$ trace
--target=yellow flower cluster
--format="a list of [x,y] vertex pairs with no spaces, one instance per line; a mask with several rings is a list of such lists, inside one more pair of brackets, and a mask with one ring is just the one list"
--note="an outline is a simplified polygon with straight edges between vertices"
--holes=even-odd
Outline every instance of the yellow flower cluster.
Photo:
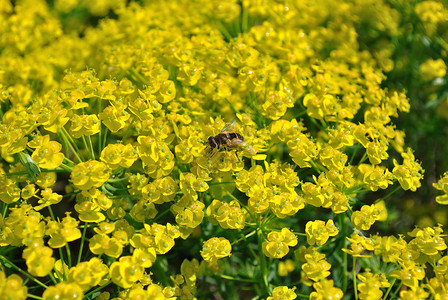
[[[399,190],[415,192],[421,185],[424,171],[413,150],[404,143],[405,133],[394,123],[401,114],[410,111],[412,102],[404,91],[416,81],[436,87],[445,84],[448,45],[443,41],[448,9],[443,1],[365,0],[231,0],[164,1],[0,0],[0,268],[0,297],[15,299],[205,299],[218,292],[221,298],[294,299],[298,296],[313,299],[380,299],[390,294],[405,299],[442,298],[448,288],[448,262],[442,225],[415,229],[407,236],[369,235],[369,230],[388,219],[389,197]],[[412,42],[433,40],[437,54],[413,63],[408,87],[390,86],[390,82],[408,62],[397,57],[400,50],[396,43],[409,27],[424,31],[424,38],[412,32]],[[447,173],[434,186],[445,193],[435,199],[439,204],[448,204]]]

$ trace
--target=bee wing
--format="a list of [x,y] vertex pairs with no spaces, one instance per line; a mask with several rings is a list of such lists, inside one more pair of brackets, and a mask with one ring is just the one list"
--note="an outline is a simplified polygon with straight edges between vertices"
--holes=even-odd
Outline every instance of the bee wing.
[[237,123],[237,119],[234,119],[230,121],[222,128],[223,129],[219,132],[230,132],[235,130]]
[[234,144],[238,145],[240,148],[249,153],[252,155],[255,155],[256,153],[255,149],[245,142],[240,140],[236,140],[238,141],[234,141]]

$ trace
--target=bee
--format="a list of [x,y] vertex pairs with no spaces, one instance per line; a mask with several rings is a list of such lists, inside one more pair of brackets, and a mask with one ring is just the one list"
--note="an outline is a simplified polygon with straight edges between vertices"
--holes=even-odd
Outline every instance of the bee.
[[244,141],[244,137],[239,133],[233,131],[236,125],[236,120],[233,120],[227,124],[218,134],[214,136],[210,136],[207,141],[207,148],[206,146],[207,151],[210,155],[214,155],[213,154],[214,149],[218,150],[223,149],[225,150],[230,149],[236,149],[235,153],[238,158],[238,151],[245,151],[251,154],[251,155],[255,155],[256,153],[255,149],[254,149]]

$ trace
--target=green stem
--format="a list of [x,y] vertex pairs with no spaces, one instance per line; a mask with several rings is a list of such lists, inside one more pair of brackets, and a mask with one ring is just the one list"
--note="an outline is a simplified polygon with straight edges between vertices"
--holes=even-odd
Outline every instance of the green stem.
[[356,275],[356,257],[353,257],[353,267],[352,265],[353,273],[353,285],[355,297],[356,300],[358,300],[357,282]]
[[88,149],[90,149],[91,155],[93,160],[95,160],[95,154],[92,141],[91,136],[87,136],[87,139],[89,147]]
[[266,261],[266,258],[263,252],[262,245],[262,243],[264,239],[262,231],[259,227],[257,230],[258,236],[258,256],[260,264],[260,269],[261,267],[260,273],[262,277],[264,288],[267,294],[269,294],[269,285],[267,277],[268,273]]
[[107,139],[108,129],[106,126],[104,133],[103,141],[103,145],[101,149],[104,149],[106,145]]
[[157,215],[157,216],[153,221],[153,222],[157,222],[160,218],[171,211],[171,210],[169,207],[168,209]]
[[71,253],[70,248],[67,242],[65,245],[65,246],[67,254],[68,267],[71,268],[72,266],[71,257]]
[[229,105],[232,110],[234,112],[235,116],[238,112],[230,101],[226,98],[224,98]]
[[253,279],[249,279],[237,278],[231,276],[225,275],[220,275],[220,277],[227,280],[238,281],[244,282],[257,283],[258,281]]
[[84,243],[87,229],[88,226],[86,225],[88,224],[84,224],[84,227],[82,235],[81,240],[78,256],[77,263],[78,264],[81,262],[81,258],[83,250]]
[[65,141],[69,147],[72,151],[75,156],[78,160],[79,162],[83,162],[84,160],[81,156],[79,149],[74,141],[68,133],[64,127],[62,127],[60,131],[61,132],[61,136]]
[[66,281],[67,279],[67,273],[65,267],[65,261],[63,255],[62,248],[59,248],[59,251],[61,262],[63,273],[63,280]]
[[92,295],[97,292],[103,289],[111,283],[112,283],[112,281],[108,281],[107,283],[99,287],[84,295],[84,299],[88,299],[89,296]]
[[66,158],[69,157],[69,150],[70,152],[68,142],[62,135],[61,131],[58,131],[57,134],[59,138],[59,140],[61,143],[63,147],[65,152],[65,156]]
[[322,170],[322,168],[316,164],[313,160],[311,160],[309,161],[315,171],[319,174],[320,174],[324,171],[326,170]]
[[60,281],[56,280],[56,277],[55,279],[54,274],[50,272],[49,274],[48,274],[51,280],[54,284],[55,285],[59,282],[63,281],[62,280],[58,280]]
[[365,152],[358,164],[359,165],[363,163],[367,158],[367,152]]
[[110,183],[117,183],[125,181],[129,179],[129,176],[127,176],[120,178],[110,179],[106,182]]
[[[100,123],[100,129],[98,133],[98,154],[100,155],[102,151],[101,144],[102,127]],[[102,100],[100,99],[98,99],[98,114],[102,112]]]
[[35,295],[29,294],[27,294],[27,298],[36,299],[42,299],[44,298]]
[[256,218],[252,213],[247,207],[247,205],[243,205],[234,195],[227,191],[227,195],[231,197],[231,198],[237,202],[238,202],[238,204],[248,212],[252,219],[252,220],[256,220]]
[[392,296],[391,295],[391,299],[394,299],[398,293],[400,291],[403,284],[402,281],[394,292]]
[[322,125],[317,122],[315,118],[311,117],[309,117],[309,120],[320,130],[325,131],[325,129],[326,128],[322,127]]
[[359,142],[356,146],[355,150],[354,151],[350,160],[350,165],[354,164],[353,163],[353,161],[359,148],[359,144],[360,146]]
[[386,300],[388,295],[392,289],[392,288],[394,285],[396,281],[396,278],[394,278],[391,284],[390,285],[390,286],[386,292],[383,298],[383,300]]
[[243,236],[239,239],[231,243],[232,246],[243,240],[248,240],[246,239],[252,236],[257,232],[255,231],[251,231],[251,232],[247,234],[244,236]]
[[386,199],[396,192],[400,189],[401,189],[401,185],[400,185],[397,187],[385,196],[380,198],[375,201],[375,203],[377,203],[382,200]]
[[53,221],[56,221],[56,219],[52,210],[51,206],[47,206],[47,208]]
[[222,23],[218,21],[217,24],[219,30],[225,37],[229,42],[233,40],[233,39],[231,35]]
[[141,84],[148,86],[148,83],[144,77],[134,68],[131,68],[128,70],[130,74],[134,76],[136,80],[137,79]]
[[0,261],[5,268],[8,264],[12,266],[12,268],[19,272],[28,278],[36,283],[40,286],[46,289],[49,287],[28,273],[24,271],[9,260],[5,257],[1,255],[0,256]]
[[103,186],[107,191],[112,192],[126,191],[130,188],[117,188],[107,183],[106,182]]
[[[59,168],[63,170],[61,171],[66,171],[70,173],[72,172],[73,168],[69,166],[62,164],[57,168]],[[62,170],[60,170],[55,169],[54,171],[58,172],[59,171],[59,172]],[[75,165],[74,163],[73,165]]]
[[129,133],[131,128],[132,128],[132,126],[135,121],[137,116],[135,115],[134,115],[122,139],[123,143],[125,141]]
[[86,150],[88,154],[89,159],[93,159],[92,154],[87,144],[87,142],[85,137],[83,134],[82,138],[82,142],[83,140],[84,147]]
[[236,182],[232,181],[229,181],[225,182],[213,182],[207,184],[210,186],[224,184],[233,184]]
[[64,158],[64,162],[68,163],[66,165],[68,168],[68,164],[73,166],[77,164],[71,160],[66,156]]
[[7,203],[3,203],[3,205],[2,209],[3,209],[2,214],[3,220],[6,216],[6,214],[8,209],[8,205]]
[[302,111],[293,116],[294,119],[296,119],[302,116],[307,114],[307,111],[305,110],[303,111]]
[[244,7],[244,4],[241,4],[241,8],[242,12],[241,13],[241,31],[243,32],[247,32],[248,30],[248,15],[247,8]]
[[[342,251],[343,258],[342,265],[343,270],[342,279],[342,290],[345,295],[347,293],[346,292],[348,284],[347,280],[348,276],[348,257],[346,252]],[[340,249],[345,248],[346,246],[347,226],[347,224],[345,218],[346,218],[345,214],[339,214],[338,217],[341,230],[340,234],[342,234],[341,239],[341,245]]]

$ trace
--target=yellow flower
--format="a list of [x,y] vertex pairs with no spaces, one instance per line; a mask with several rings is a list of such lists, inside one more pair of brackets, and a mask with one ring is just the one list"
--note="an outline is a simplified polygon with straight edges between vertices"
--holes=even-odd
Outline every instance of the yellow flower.
[[139,136],[137,139],[138,143],[137,148],[138,154],[143,163],[144,168],[146,173],[151,176],[155,178],[159,178],[167,175],[171,172],[175,164],[174,160],[174,156],[168,146],[168,145],[163,142],[160,142],[150,137],[146,136]]
[[240,206],[236,201],[232,201],[228,203],[217,200],[213,200],[212,204],[207,208],[206,212],[207,216],[211,217],[212,223],[215,219],[219,223],[221,227],[225,229],[229,228],[234,229],[243,229],[245,225],[245,221],[246,217]]
[[43,245],[43,241],[36,239],[24,250],[22,256],[26,261],[29,273],[35,276],[42,277],[48,275],[53,268],[56,259],[52,257],[53,251],[52,249]]
[[295,269],[296,265],[293,260],[289,259],[285,260],[287,261],[280,261],[278,265],[278,271],[277,271],[279,276],[286,276]]
[[[146,90],[143,91],[139,90],[138,92],[140,97],[137,98],[129,103],[129,110],[136,116],[141,120],[152,120],[154,117],[152,113],[156,110],[154,106],[156,105],[159,106],[155,96]],[[121,115],[117,115],[115,122],[118,122],[122,124],[121,128],[123,128],[125,123],[124,123],[129,117],[128,113],[124,111]]]
[[307,222],[305,231],[307,235],[307,240],[308,244],[312,246],[312,245],[317,244],[317,246],[321,246],[326,243],[330,236],[336,236],[339,231],[337,227],[334,224],[333,220],[328,220],[326,224],[320,220],[312,221]]
[[265,300],[293,300],[297,298],[297,296],[294,291],[295,289],[296,288],[291,288],[291,289],[285,286],[281,286],[274,288],[272,292],[272,296],[266,298],[268,299]]
[[334,287],[334,281],[332,280],[327,280],[325,279],[319,282],[315,282],[313,285],[315,292],[310,293],[310,300],[314,300],[341,299],[343,298],[343,294],[342,290],[336,287]]
[[83,202],[76,204],[75,205],[75,209],[79,214],[79,219],[84,222],[101,222],[105,220],[105,215],[101,212],[100,211],[101,207],[98,205],[92,202],[87,201],[83,201]]
[[179,69],[176,79],[180,81],[185,85],[188,86],[192,86],[196,85],[196,84],[201,77],[202,70],[203,68],[198,66],[194,66],[194,65],[190,63],[188,64],[183,64]]
[[369,160],[372,165],[376,165],[381,163],[381,161],[387,159],[389,156],[387,152],[388,146],[380,141],[378,142],[369,142],[367,143],[366,152],[369,158]]
[[388,169],[382,166],[374,165],[362,164],[357,167],[362,178],[363,183],[366,184],[369,189],[377,192],[378,188],[385,189],[392,183],[393,175]]
[[368,251],[373,251],[374,249],[374,242],[369,238],[362,236],[357,233],[353,233],[350,237],[351,238],[347,237],[347,240],[351,243],[350,245],[350,249],[343,249],[341,250],[355,257],[370,257],[369,255],[363,254],[362,253],[367,250]]
[[126,121],[130,118],[130,114],[125,111],[125,105],[119,102],[114,102],[114,104],[109,106],[105,107],[102,112],[98,114],[99,118],[101,119],[103,123],[111,132],[115,133],[126,126]]
[[359,283],[357,287],[359,292],[359,299],[381,299],[383,293],[379,288],[388,288],[390,285],[386,278],[385,274],[372,274],[368,268],[365,273],[359,273],[357,276],[361,283]]
[[72,136],[76,138],[79,138],[83,136],[90,136],[95,134],[100,131],[101,123],[97,116],[98,115],[79,115],[75,114],[71,120],[71,126],[69,127],[69,131]]
[[329,276],[330,274],[329,269],[330,271],[331,265],[325,259],[325,255],[318,252],[314,247],[310,247],[305,252],[304,256],[306,263],[302,265],[302,269],[306,276],[308,278],[313,281],[317,282]]
[[[156,252],[155,248],[151,247],[145,247],[147,248],[141,247],[143,248],[136,248],[134,251],[132,256],[134,261],[140,265],[145,268],[148,268],[152,266],[156,259]],[[133,241],[131,239],[131,245]]]
[[42,295],[43,299],[82,299],[84,295],[81,288],[78,284],[74,283],[61,282],[53,286],[51,286],[46,289]]
[[22,187],[21,195],[22,199],[24,199],[26,200],[31,198],[35,196],[37,192],[37,190],[34,184],[27,184],[23,189]]
[[[373,241],[374,245],[374,251],[375,255],[381,255],[384,262],[394,262],[396,263],[401,260],[402,253],[406,252],[407,246],[406,241],[401,238],[401,236],[398,240],[395,236],[389,236],[381,237],[377,235],[372,237],[369,241]],[[369,248],[368,250],[373,250]]]
[[44,188],[48,188],[52,187],[56,183],[57,177],[56,173],[54,172],[41,172],[36,179],[36,183],[39,187]]
[[67,242],[70,242],[81,238],[81,232],[77,227],[80,222],[70,216],[70,213],[66,213],[67,217],[64,217],[60,223],[56,221],[51,221],[47,223],[48,228],[45,233],[51,236],[50,240],[48,241],[48,245],[53,248],[59,248],[65,246]]
[[421,180],[423,179],[423,175],[424,171],[421,166],[419,162],[416,161],[414,155],[409,148],[406,152],[401,153],[403,160],[403,164],[399,165],[397,161],[394,158],[394,163],[395,167],[392,171],[393,174],[397,179],[403,189],[406,190],[416,191],[421,185]]
[[51,189],[47,188],[48,189],[41,190],[41,196],[43,197],[38,200],[39,205],[38,205],[33,208],[37,211],[41,210],[45,207],[59,203],[62,199],[62,195],[56,194],[58,193],[53,193]]
[[400,262],[400,268],[389,273],[390,276],[401,280],[403,284],[413,290],[417,289],[419,285],[419,281],[425,278],[425,270],[424,266],[421,266],[417,263],[411,260]]
[[437,23],[445,21],[447,16],[448,12],[441,2],[433,1],[429,0],[431,1],[424,1],[420,2],[415,5],[415,11],[419,17],[420,17],[423,22],[432,23]]
[[41,168],[48,169],[52,169],[57,167],[61,165],[65,157],[63,153],[59,153],[63,146],[61,144],[55,141],[50,141],[49,134],[35,139],[27,144],[30,146],[37,149],[32,153],[31,157],[39,166]]
[[366,205],[362,206],[360,210],[352,213],[351,220],[353,226],[359,229],[364,230],[369,230],[372,225],[378,220],[380,220],[383,218],[385,209],[380,205],[374,204],[370,206]]
[[289,251],[289,247],[294,247],[297,243],[297,238],[288,228],[283,228],[280,232],[274,231],[269,233],[267,237],[268,242],[263,242],[262,246],[263,252],[267,257],[276,258],[281,258],[285,256]]
[[231,251],[232,249],[230,243],[227,239],[221,237],[219,238],[212,238],[204,242],[202,249],[200,253],[204,260],[210,263],[213,263],[220,259],[231,255]]
[[23,285],[23,281],[21,277],[16,274],[13,274],[7,277],[3,269],[0,269],[0,293],[3,299],[15,299],[19,300],[23,299],[27,299],[28,291],[26,285]]
[[132,164],[136,161],[138,157],[137,152],[132,145],[114,144],[109,144],[103,149],[101,153],[100,160],[107,164],[107,165],[111,170],[115,170],[120,167],[124,168],[128,168],[132,166]]
[[68,281],[75,283],[84,291],[99,284],[105,275],[106,276],[109,272],[108,268],[98,257],[94,257],[87,262],[82,262],[78,264],[74,267],[69,270],[68,275]]
[[10,179],[5,176],[1,176],[0,179],[0,184],[2,187],[2,189],[0,189],[0,200],[5,203],[8,204],[18,201],[20,199],[21,191],[20,189],[14,181]]
[[123,244],[119,240],[114,237],[111,238],[106,235],[100,234],[96,234],[90,239],[89,244],[89,248],[94,254],[98,255],[105,254],[111,257],[116,258],[120,257],[123,251]]
[[444,235],[442,235],[443,231],[441,225],[438,227],[427,227],[423,229],[415,228],[412,232],[408,233],[408,235],[415,238],[409,242],[409,246],[417,248],[419,252],[431,256],[435,256],[440,252],[448,248],[445,242]]
[[109,274],[112,281],[119,286],[126,289],[131,287],[134,283],[143,277],[144,272],[144,268],[140,265],[134,261],[134,259],[130,256],[122,256],[119,260],[114,262],[110,267]]
[[75,166],[72,171],[71,176],[74,186],[82,190],[87,190],[93,187],[99,187],[105,183],[109,179],[110,175],[110,171],[107,167],[105,163],[92,160],[88,160],[90,161],[80,163]]

